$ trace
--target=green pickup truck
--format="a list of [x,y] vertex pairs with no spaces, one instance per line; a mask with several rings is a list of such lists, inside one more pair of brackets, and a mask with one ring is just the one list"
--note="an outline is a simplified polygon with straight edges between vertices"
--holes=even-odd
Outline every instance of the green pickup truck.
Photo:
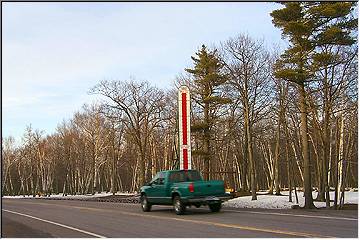
[[194,170],[169,170],[158,172],[151,182],[141,187],[141,194],[140,198],[142,210],[146,212],[150,211],[152,205],[173,205],[176,214],[180,215],[184,213],[186,209],[186,206],[194,206],[199,207],[202,205],[208,205],[212,212],[216,212],[220,211],[222,202],[230,198],[230,195],[225,193],[224,182],[219,180],[203,181],[198,171]]

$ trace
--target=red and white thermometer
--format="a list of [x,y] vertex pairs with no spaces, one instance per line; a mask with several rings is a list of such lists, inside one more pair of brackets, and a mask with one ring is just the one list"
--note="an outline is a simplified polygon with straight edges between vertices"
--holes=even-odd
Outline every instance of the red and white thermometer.
[[189,88],[183,85],[179,88],[178,95],[178,102],[179,124],[179,139],[180,145],[179,143],[180,155],[180,169],[183,170],[191,169],[191,154],[190,131],[190,95]]

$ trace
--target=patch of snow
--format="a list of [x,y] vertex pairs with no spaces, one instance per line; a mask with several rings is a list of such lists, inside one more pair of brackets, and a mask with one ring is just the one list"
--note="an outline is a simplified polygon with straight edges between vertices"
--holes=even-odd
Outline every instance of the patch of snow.
[[10,199],[25,198],[33,198],[33,196],[31,195],[17,195],[15,196],[2,196],[2,198],[10,198],[8,199],[12,198]]
[[[288,201],[289,196],[288,195],[288,191],[281,191],[282,196],[271,195],[257,194],[257,200],[251,200],[251,196],[247,196],[235,198],[228,201],[223,204],[224,207],[247,208],[253,208],[276,209],[291,209],[291,205],[296,205],[296,200],[294,191],[292,192],[293,202]],[[343,202],[353,204],[358,204],[358,192],[345,192],[345,198]],[[305,203],[305,199],[302,192],[297,192],[300,207],[303,207]],[[314,205],[319,208],[326,207],[326,202],[314,202]],[[334,192],[330,192],[330,199],[333,200],[334,198]],[[313,191],[313,198],[316,198],[317,192]],[[333,205],[333,202],[330,202],[331,206]]]

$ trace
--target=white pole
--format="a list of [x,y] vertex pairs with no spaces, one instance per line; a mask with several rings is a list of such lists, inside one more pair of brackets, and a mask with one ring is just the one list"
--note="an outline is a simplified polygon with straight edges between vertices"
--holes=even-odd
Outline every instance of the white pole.
[[190,95],[189,88],[183,85],[179,88],[178,95],[178,99],[179,133],[179,140],[180,160],[180,169],[191,169],[191,153],[190,130]]

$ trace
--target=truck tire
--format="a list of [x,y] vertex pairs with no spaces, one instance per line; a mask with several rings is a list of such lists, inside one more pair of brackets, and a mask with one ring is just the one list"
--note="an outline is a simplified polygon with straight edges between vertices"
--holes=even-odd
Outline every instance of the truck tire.
[[179,196],[175,196],[173,200],[173,204],[175,212],[177,215],[181,215],[185,213],[186,207],[182,202]]
[[151,211],[151,204],[149,203],[147,198],[145,194],[144,193],[141,197],[141,205],[142,209],[144,212],[148,212]]
[[209,204],[209,209],[210,207],[211,212],[219,212],[222,206],[221,203],[211,203],[213,204]]

